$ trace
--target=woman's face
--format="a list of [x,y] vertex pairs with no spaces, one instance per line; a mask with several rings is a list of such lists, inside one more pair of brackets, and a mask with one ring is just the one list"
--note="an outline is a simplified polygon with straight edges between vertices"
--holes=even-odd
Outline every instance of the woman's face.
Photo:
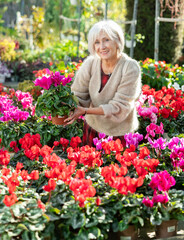
[[116,42],[115,41],[110,39],[108,35],[103,31],[101,31],[96,40],[94,44],[94,48],[99,57],[103,60],[112,60],[117,58],[117,51],[118,47]]

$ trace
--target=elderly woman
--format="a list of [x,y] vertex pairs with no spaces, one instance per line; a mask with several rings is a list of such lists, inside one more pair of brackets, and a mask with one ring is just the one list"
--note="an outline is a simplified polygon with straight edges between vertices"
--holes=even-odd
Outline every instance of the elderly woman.
[[88,48],[90,55],[85,60],[77,73],[72,86],[72,90],[79,101],[79,105],[70,117],[66,119],[67,124],[72,124],[80,115],[85,115],[83,143],[92,146],[93,142],[93,138],[97,137],[99,133],[104,133],[108,136],[112,136],[116,138],[122,138],[125,133],[134,132],[138,127],[138,121],[135,106],[135,102],[139,97],[141,90],[141,72],[137,61],[129,57],[123,52],[124,44],[124,35],[120,26],[112,20],[105,20],[97,23],[90,29],[88,36]]

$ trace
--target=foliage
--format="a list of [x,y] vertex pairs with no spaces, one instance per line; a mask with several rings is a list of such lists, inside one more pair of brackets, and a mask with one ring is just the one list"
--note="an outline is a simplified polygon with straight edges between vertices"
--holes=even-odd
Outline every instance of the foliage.
[[12,141],[16,141],[19,147],[19,145],[18,140],[23,137],[26,133],[29,133],[34,134],[39,133],[41,137],[41,142],[45,145],[52,145],[55,140],[59,140],[61,136],[62,137],[67,139],[71,139],[74,136],[82,136],[83,121],[78,121],[71,125],[65,126],[65,127],[58,125],[53,125],[50,120],[38,118],[39,119],[37,119],[33,117],[21,123],[19,122],[8,121],[10,122],[0,122],[0,138],[2,139],[1,144],[1,146],[3,146],[11,151],[10,144]]
[[[44,90],[44,92],[38,97],[35,111],[38,116],[51,115],[52,117],[59,116],[69,116],[69,113],[74,110],[77,106],[77,99],[74,95],[70,88],[72,79],[68,77],[66,78],[58,72],[53,73],[51,72],[47,72],[47,77],[44,75],[40,77],[38,77],[35,81],[35,85],[37,86],[41,86]],[[50,81],[50,86],[49,84]]]
[[157,62],[153,59],[147,58],[143,61],[140,61],[140,64],[142,72],[142,80],[143,84],[146,84],[150,86],[150,88],[153,88],[157,90],[161,89],[164,86],[169,87],[173,86],[177,89],[184,88],[184,67],[176,65],[168,64],[164,61],[159,61]]
[[28,62],[21,60],[16,60],[7,63],[8,68],[12,71],[11,76],[13,81],[18,82],[22,82],[26,80],[34,80],[34,75],[33,71],[39,70],[40,69],[49,67],[49,63],[43,63],[43,61],[37,60],[32,62]]
[[[45,61],[49,62],[50,61],[55,62],[59,61],[64,60],[65,56],[67,56],[71,58],[71,60],[77,57],[77,45],[76,43],[71,41],[72,40],[62,40],[61,42],[57,42],[52,45],[52,46],[47,48],[41,55],[40,57]],[[80,57],[84,57],[87,55],[86,52],[87,47],[84,43],[83,45],[80,45],[79,53]]]
[[33,22],[33,32],[34,44],[39,47],[42,48],[43,46],[43,40],[44,36],[43,32],[44,16],[44,9],[40,7],[33,6],[32,8]]
[[[137,42],[143,43],[143,41],[145,38],[145,36],[143,36],[140,34],[135,34],[134,38],[136,41]],[[127,33],[125,33],[125,39],[127,40],[131,40],[131,36]]]
[[142,94],[137,104],[137,109],[139,116],[140,125],[139,132],[145,135],[146,127],[151,123],[163,124],[165,132],[171,137],[183,133],[184,130],[183,125],[184,112],[183,111],[183,98],[184,96],[182,90],[175,90],[173,87],[171,88],[162,87],[162,89],[157,91],[150,89],[148,85],[144,85],[142,90]]
[[15,51],[15,42],[10,39],[4,39],[0,40],[0,56],[2,61],[10,61],[15,59],[16,52]]
[[22,91],[23,92],[29,92],[33,97],[34,101],[36,101],[38,97],[41,93],[41,88],[39,86],[35,86],[33,82],[34,81],[29,80],[25,80],[25,81],[19,83],[18,86],[18,90]]
[[[134,57],[138,60],[142,60],[148,58],[154,58],[154,40],[155,18],[155,0],[145,2],[144,0],[140,0],[138,4],[138,9],[136,31],[145,37],[143,44],[137,43],[136,47],[134,50]],[[175,63],[180,56],[181,55],[182,39],[183,24],[178,24],[175,29],[174,23],[160,22],[159,31],[160,32],[159,37],[159,60],[163,61],[164,60],[169,63]],[[131,21],[133,14],[134,0],[126,0],[126,6],[127,10],[126,19]],[[163,15],[164,18],[171,18],[171,13],[167,8]],[[129,25],[125,25],[125,29],[127,33],[129,29]]]

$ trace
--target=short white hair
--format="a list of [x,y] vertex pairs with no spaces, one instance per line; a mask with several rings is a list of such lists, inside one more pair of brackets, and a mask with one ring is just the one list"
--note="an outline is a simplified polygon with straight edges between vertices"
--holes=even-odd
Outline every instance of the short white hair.
[[109,37],[109,38],[113,40],[117,43],[119,51],[122,52],[124,48],[124,34],[122,29],[117,23],[112,20],[104,20],[94,24],[92,28],[90,30],[88,34],[88,50],[91,55],[95,55],[96,54],[94,46],[94,44],[101,31],[104,31]]

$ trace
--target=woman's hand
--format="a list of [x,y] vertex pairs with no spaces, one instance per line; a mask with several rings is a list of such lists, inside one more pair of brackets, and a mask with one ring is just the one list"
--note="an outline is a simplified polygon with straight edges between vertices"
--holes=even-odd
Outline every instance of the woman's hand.
[[67,125],[71,124],[82,115],[86,113],[86,111],[84,107],[77,106],[77,107],[74,111],[74,112],[70,114],[70,116],[66,119],[64,121],[66,126]]

